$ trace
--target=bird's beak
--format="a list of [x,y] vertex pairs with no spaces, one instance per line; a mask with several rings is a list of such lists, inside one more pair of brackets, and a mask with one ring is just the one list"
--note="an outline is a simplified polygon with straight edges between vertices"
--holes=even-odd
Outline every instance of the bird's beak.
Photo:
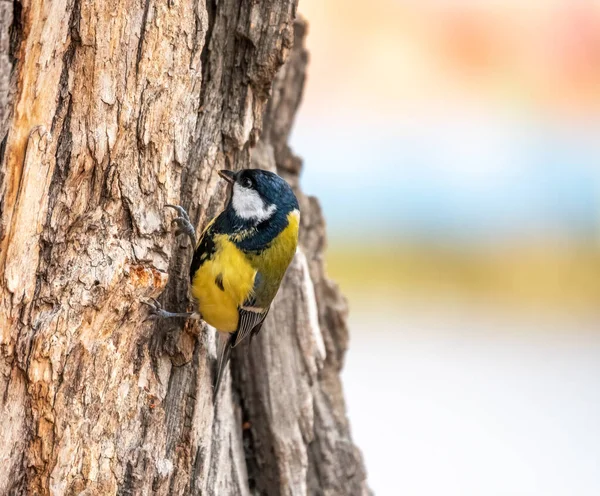
[[218,173],[221,178],[222,178],[229,183],[232,184],[235,182],[235,173],[229,170],[220,170]]

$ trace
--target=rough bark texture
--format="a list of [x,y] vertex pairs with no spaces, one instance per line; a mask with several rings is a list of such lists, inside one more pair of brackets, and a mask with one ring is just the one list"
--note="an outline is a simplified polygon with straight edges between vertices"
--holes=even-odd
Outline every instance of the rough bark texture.
[[[286,144],[303,86],[307,55],[302,45],[306,26],[296,18],[296,0],[106,0],[29,0],[0,2],[0,440],[0,494],[123,494],[302,494],[359,495],[368,493],[361,458],[350,437],[339,376],[347,343],[346,304],[323,272],[324,226],[317,201],[298,192],[299,161]],[[159,296],[166,309],[183,310],[189,305],[187,275],[191,253],[189,242],[174,239],[164,203],[183,204],[199,229],[224,206],[224,188],[214,171],[254,166],[276,170],[296,187],[302,207],[301,249],[292,263],[262,332],[251,345],[237,348],[218,403],[212,404],[216,342],[215,330],[195,321],[143,322],[148,312],[141,300]]]

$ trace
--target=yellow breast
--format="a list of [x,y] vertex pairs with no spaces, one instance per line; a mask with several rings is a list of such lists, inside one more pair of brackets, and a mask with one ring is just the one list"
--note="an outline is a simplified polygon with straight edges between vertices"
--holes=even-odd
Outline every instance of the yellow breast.
[[212,258],[203,263],[194,275],[192,283],[192,294],[198,302],[199,311],[206,322],[221,331],[228,332],[233,332],[237,329],[238,321],[238,308],[246,299],[252,290],[256,271],[244,254],[225,235],[221,234],[215,236],[214,242],[216,250]]

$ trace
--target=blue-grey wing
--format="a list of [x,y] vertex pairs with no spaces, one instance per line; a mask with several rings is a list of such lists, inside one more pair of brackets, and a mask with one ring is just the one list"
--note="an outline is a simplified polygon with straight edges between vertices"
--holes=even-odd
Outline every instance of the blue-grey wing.
[[237,346],[240,342],[254,330],[257,329],[255,333],[256,333],[262,324],[268,313],[269,308],[261,312],[250,311],[239,308],[239,322],[235,342],[233,343],[233,347]]
[[263,289],[265,280],[261,273],[257,272],[254,282],[254,286],[252,294],[238,309],[239,316],[235,342],[233,343],[233,347],[237,346],[240,342],[254,330],[256,335],[269,311],[270,307],[263,308],[257,306],[257,301],[260,301],[260,296]]

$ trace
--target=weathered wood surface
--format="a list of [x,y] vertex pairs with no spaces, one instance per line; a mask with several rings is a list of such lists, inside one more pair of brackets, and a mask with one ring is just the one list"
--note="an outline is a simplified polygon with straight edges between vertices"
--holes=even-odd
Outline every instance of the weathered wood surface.
[[215,172],[219,169],[258,166],[278,171],[297,188],[301,164],[286,144],[303,86],[307,55],[303,47],[305,24],[296,20],[295,0],[168,0],[162,1],[0,0],[0,441],[0,494],[132,494],[300,494],[359,495],[368,493],[361,458],[350,437],[339,376],[347,343],[346,306],[334,285],[325,277],[323,264],[324,226],[317,200],[299,194],[302,208],[301,249],[292,263],[263,331],[250,346],[236,350],[217,405],[212,404],[216,340],[215,331],[198,322],[143,322],[148,312],[140,300],[159,296],[167,309],[182,310],[189,304],[187,274],[191,252],[189,242],[174,239],[168,223],[173,214],[162,207],[166,202],[184,205],[199,229],[224,205],[224,189]]

